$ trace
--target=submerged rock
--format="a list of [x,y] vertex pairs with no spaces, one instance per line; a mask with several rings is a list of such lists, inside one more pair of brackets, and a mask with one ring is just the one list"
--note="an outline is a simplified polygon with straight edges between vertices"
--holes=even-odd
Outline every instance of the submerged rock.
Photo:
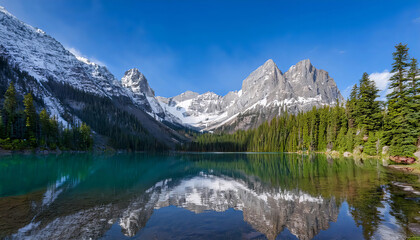
[[419,161],[420,157],[420,150],[416,152],[415,151],[414,155]]
[[382,150],[382,154],[385,155],[389,153],[389,146],[383,146]]
[[340,153],[339,152],[334,150],[334,151],[331,152],[331,156],[335,158],[336,158],[340,157]]
[[408,164],[412,164],[416,162],[416,159],[412,157],[395,156],[389,156],[390,160],[396,163]]
[[351,157],[352,155],[352,153],[346,151],[346,152],[343,153],[343,156],[346,157]]
[[363,151],[364,147],[361,145],[357,146],[356,146],[353,151],[353,155],[359,155],[363,153]]
[[408,226],[409,230],[416,235],[420,235],[420,224],[418,223],[409,223]]

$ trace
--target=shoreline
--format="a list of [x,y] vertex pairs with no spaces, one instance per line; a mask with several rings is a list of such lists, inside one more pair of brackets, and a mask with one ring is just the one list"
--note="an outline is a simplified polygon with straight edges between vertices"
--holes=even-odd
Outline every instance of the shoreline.
[[[375,159],[379,160],[382,158],[383,163],[382,165],[386,168],[391,170],[403,172],[408,174],[412,174],[420,176],[420,165],[419,160],[412,164],[400,164],[396,163],[391,160],[389,155],[385,154],[381,154],[372,156],[361,153],[362,154],[357,154],[346,152],[341,153],[335,150],[322,152],[318,151],[310,151],[306,151],[286,152],[283,153],[302,154],[308,155],[313,154],[324,154],[332,158],[338,158],[343,157],[348,158],[350,157],[363,160],[370,159]],[[10,150],[0,149],[0,156],[7,156],[15,154],[19,154],[28,155],[32,154],[39,155],[57,154],[57,155],[65,153],[123,153],[133,153],[132,151],[122,150],[116,150],[108,151],[104,150],[100,151],[90,150],[86,151],[70,150],[59,150],[61,149],[53,150],[27,149],[23,150]],[[227,152],[193,152],[196,153],[229,153]],[[242,152],[245,153],[267,153],[265,152]],[[187,153],[182,151],[167,151],[170,152]],[[148,151],[137,151],[134,153],[143,153]],[[238,152],[230,152],[233,153],[240,153]]]

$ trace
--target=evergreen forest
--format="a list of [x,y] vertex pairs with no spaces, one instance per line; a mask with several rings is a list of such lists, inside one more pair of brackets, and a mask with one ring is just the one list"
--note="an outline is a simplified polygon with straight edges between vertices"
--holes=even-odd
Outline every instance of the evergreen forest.
[[367,73],[363,73],[358,83],[353,86],[351,93],[346,102],[341,103],[337,101],[334,106],[326,106],[319,108],[314,108],[307,112],[301,112],[296,115],[290,114],[286,111],[282,112],[280,116],[262,124],[258,128],[245,131],[240,130],[230,134],[223,133],[217,134],[206,133],[197,136],[195,141],[188,145],[180,147],[181,150],[194,151],[210,151],[233,152],[237,151],[270,152],[324,151],[335,150],[340,152],[353,151],[356,147],[362,150],[366,155],[378,155],[382,150],[382,146],[389,146],[389,156],[413,156],[418,144],[420,136],[420,86],[419,82],[420,74],[417,59],[409,57],[407,45],[401,44],[395,45],[395,51],[392,55],[393,59],[390,82],[386,101],[379,101],[378,89]]
[[71,127],[64,127],[58,120],[56,116],[52,116],[44,109],[38,114],[36,110],[33,97],[31,93],[24,95],[22,103],[18,101],[18,95],[13,82],[11,82],[4,95],[3,107],[0,116],[0,147],[4,149],[11,150],[36,149],[34,148],[49,149],[76,150],[90,150],[93,145],[93,140],[90,128],[85,123],[77,124]]

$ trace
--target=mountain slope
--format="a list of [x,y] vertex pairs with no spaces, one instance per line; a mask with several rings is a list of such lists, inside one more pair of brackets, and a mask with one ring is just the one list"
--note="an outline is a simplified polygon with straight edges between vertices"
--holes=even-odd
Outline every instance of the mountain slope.
[[[93,63],[86,59],[74,55],[63,47],[59,42],[41,30],[23,23],[0,6],[0,54],[5,72],[14,72],[14,74],[3,74],[0,79],[1,85],[7,85],[12,81],[16,81],[18,93],[22,95],[32,91],[36,98],[41,100],[40,104],[48,110],[52,115],[56,115],[61,123],[66,124],[84,121],[91,125],[94,131],[109,137],[111,141],[116,141],[113,136],[117,136],[121,132],[121,141],[129,139],[141,142],[149,142],[137,146],[150,146],[166,145],[174,147],[176,143],[185,139],[174,131],[158,121],[144,111],[150,106],[133,97],[133,92],[124,87],[109,71],[106,67]],[[21,72],[29,76],[23,81],[17,81]],[[85,110],[93,107],[95,112],[87,113]],[[101,122],[111,126],[99,126],[96,122]],[[26,81],[29,77],[34,81]],[[97,105],[98,101],[104,105]],[[67,91],[64,96],[63,91]],[[122,148],[126,147],[118,145]]]
[[[80,121],[85,121],[98,133],[109,137],[113,141],[117,141],[113,135],[117,132],[125,132],[123,137],[118,141],[129,143],[128,139],[140,138],[145,139],[156,139],[160,142],[171,146],[188,140],[172,129],[192,128],[198,130],[231,132],[240,129],[252,128],[287,111],[293,113],[332,104],[343,99],[334,81],[326,71],[316,69],[308,60],[304,60],[291,67],[286,73],[281,72],[271,59],[250,74],[243,82],[241,90],[229,92],[224,97],[209,91],[203,94],[188,91],[175,97],[167,98],[156,96],[144,75],[136,68],[128,70],[120,81],[105,67],[91,62],[68,51],[57,41],[41,30],[25,24],[0,7],[0,57],[6,61],[8,68],[21,72],[27,72],[27,75],[33,77],[33,81],[19,81],[17,88],[21,95],[31,91],[39,101],[38,105],[46,108],[52,115],[56,115],[62,124],[73,124]],[[6,86],[18,78],[3,75],[0,85]],[[100,124],[112,124],[104,127]],[[99,106],[95,101],[104,104]],[[86,109],[93,109],[89,113]]]
[[200,94],[189,91],[177,96],[170,98],[157,97],[163,109],[180,119],[183,124],[205,130],[233,131],[241,129],[247,129],[255,127],[263,122],[278,116],[285,111],[296,113],[300,111],[306,111],[315,106],[316,107],[335,104],[337,100],[341,102],[343,99],[334,81],[326,71],[317,69],[311,64],[309,60],[304,60],[291,67],[284,75],[278,68],[274,62],[270,59],[252,73],[244,80],[240,91],[230,92],[224,96],[220,96],[214,93],[208,92],[200,95]]

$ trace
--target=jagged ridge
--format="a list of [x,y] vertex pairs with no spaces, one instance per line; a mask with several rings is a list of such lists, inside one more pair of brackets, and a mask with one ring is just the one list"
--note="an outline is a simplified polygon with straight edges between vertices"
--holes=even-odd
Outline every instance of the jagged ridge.
[[256,126],[279,115],[286,110],[291,113],[295,113],[308,110],[314,107],[335,104],[338,98],[340,102],[344,100],[338,89],[334,80],[330,77],[326,71],[316,69],[308,59],[301,61],[290,68],[287,72],[283,74],[272,60],[270,59],[249,75],[243,82],[241,91],[233,91],[224,96],[220,96],[211,92],[200,94],[189,91],[177,96],[169,98],[158,97],[159,102],[164,110],[180,119],[183,124],[193,126],[205,130],[219,130],[232,131],[240,129],[248,129]]

